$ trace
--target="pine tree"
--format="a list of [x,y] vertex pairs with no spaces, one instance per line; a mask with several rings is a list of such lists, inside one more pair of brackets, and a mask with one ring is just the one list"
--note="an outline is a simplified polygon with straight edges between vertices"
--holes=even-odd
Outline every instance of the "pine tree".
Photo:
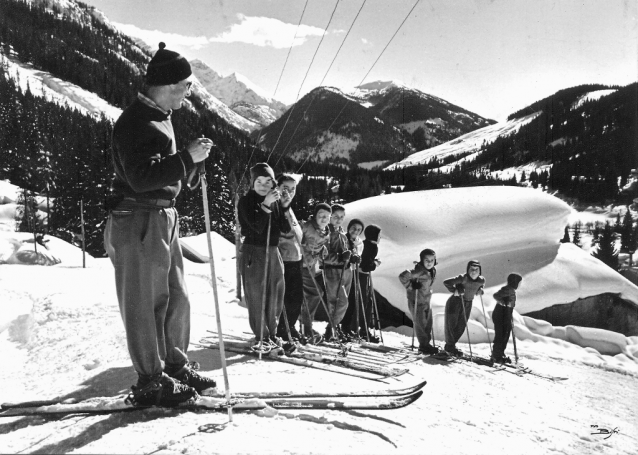
[[607,222],[604,227],[596,242],[598,248],[592,255],[616,271],[619,269],[618,254],[616,247],[616,239],[611,225]]
[[572,238],[572,243],[579,247],[582,247],[581,238],[581,223],[577,221],[574,225],[574,230]]
[[628,206],[626,213],[623,219],[622,225],[620,230],[621,238],[621,252],[628,252],[631,248],[633,232],[633,219]]

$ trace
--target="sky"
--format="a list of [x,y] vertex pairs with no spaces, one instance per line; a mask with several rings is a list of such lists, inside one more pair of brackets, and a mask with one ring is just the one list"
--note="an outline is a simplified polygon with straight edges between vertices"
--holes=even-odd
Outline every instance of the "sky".
[[622,86],[638,80],[638,3],[632,0],[534,0],[285,0],[83,0],[99,9],[125,33],[142,38],[155,50],[161,40],[190,59],[200,59],[224,77],[236,71],[263,89],[264,93],[287,104],[293,103],[318,85],[329,85],[347,91],[362,83],[380,80],[394,80],[441,98],[487,118],[503,120],[510,114],[559,90],[582,84],[597,83]]

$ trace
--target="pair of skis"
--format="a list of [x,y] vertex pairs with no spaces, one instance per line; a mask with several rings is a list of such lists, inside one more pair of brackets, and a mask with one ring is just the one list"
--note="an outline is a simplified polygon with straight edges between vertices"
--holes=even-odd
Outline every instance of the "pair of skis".
[[149,409],[156,408],[182,410],[200,410],[212,412],[225,412],[230,408],[234,411],[259,411],[267,408],[284,409],[381,410],[402,408],[416,401],[422,395],[426,380],[415,385],[405,388],[363,392],[314,393],[284,392],[247,392],[233,394],[229,402],[222,393],[200,397],[196,400],[187,402],[171,408],[165,408],[154,406],[136,406],[131,404],[126,395],[111,397],[96,397],[79,401],[67,400],[61,401],[53,400],[6,403],[1,405],[0,417],[81,414],[105,414]]

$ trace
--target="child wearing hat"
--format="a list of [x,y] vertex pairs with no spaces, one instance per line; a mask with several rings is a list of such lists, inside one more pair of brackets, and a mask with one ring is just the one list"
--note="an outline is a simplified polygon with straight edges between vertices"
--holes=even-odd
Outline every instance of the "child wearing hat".
[[[339,327],[348,307],[348,296],[352,280],[352,271],[349,266],[353,252],[349,248],[346,233],[342,226],[345,218],[345,207],[334,203],[331,207],[331,215],[329,227],[330,235],[328,246],[328,255],[323,264],[323,270],[329,314],[330,324],[326,327],[325,339],[342,339],[343,335]],[[332,334],[332,323],[335,327],[338,333]]]
[[302,232],[303,268],[302,274],[305,305],[301,312],[301,326],[304,338],[308,338],[314,343],[321,342],[322,335],[312,329],[312,323],[324,291],[323,286],[323,277],[319,265],[319,261],[324,259],[328,254],[326,246],[329,240],[329,233],[328,226],[331,214],[331,206],[325,203],[320,203],[315,205],[312,216],[302,224]]
[[[273,170],[267,163],[258,163],[250,169],[251,177],[251,189],[239,200],[237,209],[243,240],[241,251],[240,265],[250,326],[256,338],[255,348],[260,345],[261,340],[267,347],[281,346],[282,342],[276,335],[279,318],[283,308],[284,290],[284,266],[278,247],[280,234],[289,232],[291,227],[278,202],[280,195],[275,186],[276,182]],[[266,296],[264,318],[262,321],[262,297]]]
[[456,344],[464,332],[471,312],[473,300],[476,295],[483,295],[483,290],[486,280],[481,275],[481,265],[479,261],[475,260],[470,260],[467,265],[466,269],[466,273],[448,279],[443,282],[444,286],[453,294],[446,303],[445,312],[445,352],[453,356],[462,357],[462,352],[456,348]]
[[363,242],[363,251],[361,255],[361,263],[359,267],[359,281],[361,289],[361,296],[363,303],[365,317],[360,314],[360,329],[359,336],[378,344],[379,339],[372,334],[369,329],[372,325],[372,315],[371,278],[370,274],[381,264],[381,260],[377,259],[378,249],[378,245],[381,239],[381,228],[373,223],[364,228],[365,239]]
[[[357,307],[360,303],[357,298],[358,291],[355,287],[357,283],[355,276],[360,266],[364,245],[360,237],[364,229],[364,225],[362,221],[355,218],[350,221],[347,226],[346,235],[348,243],[348,249],[353,252],[350,260],[352,275],[352,282],[348,296],[348,306],[344,316],[341,322],[341,330],[346,339],[359,339],[358,329],[363,323],[362,309],[357,310]],[[359,288],[365,287],[368,283],[359,283]],[[357,321],[357,311],[359,311],[359,321]]]
[[436,276],[436,253],[431,249],[425,249],[420,252],[420,258],[413,270],[406,270],[399,275],[399,280],[406,289],[406,294],[408,301],[408,307],[411,314],[416,338],[419,344],[419,352],[425,354],[432,355],[438,352],[436,348],[431,345],[432,335],[431,337],[433,320],[430,302],[432,293],[432,289]]
[[511,273],[507,279],[507,285],[503,287],[493,295],[497,303],[492,314],[492,318],[494,325],[495,333],[492,356],[492,361],[500,363],[511,363],[511,359],[504,354],[512,329],[512,315],[516,302],[516,292],[522,280],[522,276],[516,273]]

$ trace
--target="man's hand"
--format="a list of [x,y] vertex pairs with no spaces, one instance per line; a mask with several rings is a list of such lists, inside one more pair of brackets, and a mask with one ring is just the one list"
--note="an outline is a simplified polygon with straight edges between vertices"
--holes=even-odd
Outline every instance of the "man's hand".
[[205,160],[208,156],[211,148],[214,144],[212,140],[203,137],[195,140],[190,143],[187,149],[188,152],[191,156],[194,163],[198,163]]

